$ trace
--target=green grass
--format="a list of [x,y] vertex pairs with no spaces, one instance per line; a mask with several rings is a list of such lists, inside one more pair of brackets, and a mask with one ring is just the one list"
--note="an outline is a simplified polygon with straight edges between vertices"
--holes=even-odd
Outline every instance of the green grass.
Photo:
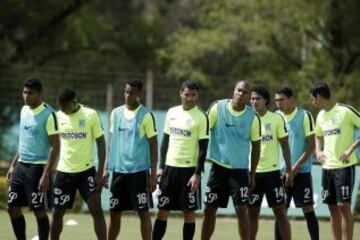
[[[79,214],[69,213],[65,215],[65,222],[72,219],[78,222],[78,226],[67,226],[64,224],[64,228],[60,239],[85,240],[89,240],[96,239],[93,229],[91,218],[89,214]],[[238,239],[237,232],[237,226],[236,219],[231,217],[218,217],[215,232],[212,239],[216,240],[221,239],[225,240],[232,239]],[[131,240],[141,239],[140,234],[138,217],[136,215],[128,214],[123,217],[121,233],[118,239]],[[168,221],[168,227],[164,239],[175,240],[182,239],[182,218],[178,216],[172,216]],[[5,240],[15,239],[9,219],[6,211],[0,209],[0,230],[1,234],[0,239],[7,239]],[[294,240],[298,240],[309,239],[306,226],[305,221],[301,220],[291,220],[292,236]],[[271,219],[261,219],[259,225],[258,239],[273,239],[273,229],[274,221]],[[36,222],[31,212],[26,212],[25,214],[27,226],[27,239],[30,239],[37,234],[37,229]],[[325,220],[320,220],[320,235],[321,239],[331,239],[331,234],[329,221]],[[197,216],[195,239],[200,239],[201,217]],[[354,228],[355,229],[354,236],[360,236],[360,222],[356,222]],[[109,221],[109,216],[107,213],[106,218],[108,224]]]

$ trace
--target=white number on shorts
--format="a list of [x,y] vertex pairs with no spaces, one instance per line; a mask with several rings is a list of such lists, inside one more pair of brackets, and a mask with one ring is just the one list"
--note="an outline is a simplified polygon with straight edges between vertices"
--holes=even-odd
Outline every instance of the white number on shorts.
[[341,189],[343,197],[348,197],[350,193],[349,188],[349,186],[341,186]]
[[139,205],[144,204],[148,203],[147,202],[147,198],[146,193],[139,193],[138,195],[137,193],[138,203]]
[[284,189],[281,187],[277,188],[274,189],[276,196],[276,198],[284,197]]
[[306,188],[304,189],[305,195],[304,193],[304,198],[309,199],[310,199],[310,188]]
[[41,204],[43,201],[44,194],[40,192],[36,193],[37,192],[33,192],[32,195],[32,204]]
[[248,187],[241,187],[240,189],[240,193],[242,198],[247,198],[248,196],[248,189],[249,191]]
[[195,194],[194,192],[190,192],[188,193],[189,201],[191,204],[195,203],[196,200],[195,199],[194,193]]

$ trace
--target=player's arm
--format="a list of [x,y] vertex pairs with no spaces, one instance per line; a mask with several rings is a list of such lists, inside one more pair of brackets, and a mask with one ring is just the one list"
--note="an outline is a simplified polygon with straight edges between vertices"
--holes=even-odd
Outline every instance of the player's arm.
[[187,183],[187,185],[191,187],[191,191],[195,192],[196,191],[197,191],[199,186],[201,173],[204,168],[204,164],[205,162],[208,144],[209,134],[209,121],[207,115],[204,115],[205,118],[201,121],[199,123],[199,144],[199,153],[197,161],[197,165],[194,173]]
[[258,165],[260,157],[261,145],[261,122],[260,117],[256,114],[253,120],[251,131],[251,158],[250,175],[249,182],[250,190],[254,189],[256,183],[255,182],[255,175],[256,169]]
[[103,173],[105,164],[106,150],[106,145],[105,140],[104,133],[101,122],[100,117],[96,112],[95,114],[93,114],[91,119],[93,123],[92,126],[92,132],[97,146],[98,162],[98,167],[96,175],[97,189],[98,192],[101,192],[103,186],[107,187],[107,180]]
[[300,169],[302,165],[314,151],[315,149],[315,139],[313,125],[313,120],[311,114],[307,111],[304,118],[304,130],[306,138],[305,140],[306,142],[306,147],[304,151],[298,160],[293,167],[293,175],[295,176],[298,172]]
[[326,160],[326,157],[323,151],[324,141],[323,137],[323,133],[318,120],[319,118],[319,114],[318,116],[315,129],[315,153],[317,160],[321,163],[319,164],[324,164]]
[[10,165],[9,169],[7,173],[7,181],[9,182],[11,179],[13,173],[17,164],[19,157],[19,155],[17,151]]
[[103,177],[106,182],[105,188],[106,186],[107,188],[107,181],[109,176],[108,169],[108,164],[110,157],[110,151],[112,139],[113,125],[114,123],[115,109],[111,111],[110,118],[110,128],[108,141],[108,145],[106,149],[106,153],[104,165],[103,172]]
[[169,141],[169,134],[164,132],[162,141],[161,145],[160,154],[160,158],[159,169],[162,170],[165,168],[166,161],[166,157],[168,149]]
[[55,114],[55,112],[48,117],[46,128],[48,134],[49,134],[50,147],[48,155],[48,159],[39,182],[39,190],[43,192],[45,192],[48,190],[50,177],[52,171],[60,151],[60,143],[58,131],[58,127],[57,120]]
[[143,122],[143,126],[145,127],[145,133],[148,139],[150,148],[150,158],[151,162],[150,177],[150,190],[151,192],[155,191],[156,187],[157,170],[158,158],[158,148],[157,133],[156,128],[155,119],[152,113],[149,112],[149,113],[145,115]]
[[356,139],[354,143],[348,148],[344,151],[340,157],[340,159],[342,162],[347,163],[349,160],[349,158],[351,155],[356,149],[356,148],[360,146],[360,138]]
[[212,129],[215,125],[217,121],[218,109],[218,105],[217,101],[216,101],[212,103],[209,108],[207,112],[207,114],[209,122],[209,128]]
[[283,158],[285,162],[286,167],[285,178],[285,185],[287,186],[292,185],[293,176],[292,173],[291,156],[290,149],[288,141],[288,132],[287,130],[285,121],[281,115],[280,118],[278,125],[277,123],[277,134],[282,150]]

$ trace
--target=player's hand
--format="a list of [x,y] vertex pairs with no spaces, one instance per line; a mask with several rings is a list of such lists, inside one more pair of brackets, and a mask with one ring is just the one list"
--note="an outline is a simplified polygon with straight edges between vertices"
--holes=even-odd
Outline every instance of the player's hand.
[[99,193],[101,193],[103,186],[104,188],[107,184],[107,183],[104,177],[104,172],[97,172],[96,175],[96,189],[97,187],[96,191]]
[[7,180],[9,183],[11,179],[14,171],[15,169],[15,167],[11,165],[7,173],[6,178],[7,176]]
[[106,170],[104,170],[102,176],[102,178],[104,185],[103,185],[107,190],[109,186],[108,187],[109,172]]
[[39,181],[38,188],[40,192],[45,193],[48,191],[49,187],[49,177],[51,177],[47,174],[43,174]]
[[249,176],[249,183],[250,191],[253,191],[255,187],[256,183],[255,177],[255,173],[251,173],[250,171]]
[[352,153],[352,149],[350,148],[349,148],[345,150],[340,157],[340,161],[344,163],[348,163],[349,162],[349,158]]
[[193,174],[191,178],[189,180],[187,184],[187,186],[190,186],[192,192],[196,192],[198,189],[200,181],[200,175],[194,174]]
[[323,151],[319,151],[321,152],[316,152],[316,157],[322,166],[324,164],[326,160],[326,156]]
[[285,180],[285,185],[286,187],[294,185],[293,184],[293,176],[292,171],[288,171],[284,174]]
[[150,177],[150,187],[149,185],[150,189],[150,192],[154,192],[156,190],[157,180],[158,175],[154,174],[151,174]]
[[293,178],[297,175],[300,169],[300,165],[296,164],[292,167],[292,174]]

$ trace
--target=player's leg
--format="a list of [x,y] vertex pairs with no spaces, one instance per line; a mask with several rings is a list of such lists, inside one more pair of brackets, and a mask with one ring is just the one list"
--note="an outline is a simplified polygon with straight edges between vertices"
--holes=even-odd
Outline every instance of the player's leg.
[[101,204],[101,193],[96,190],[97,189],[95,177],[96,173],[95,168],[91,168],[79,174],[78,189],[79,187],[80,194],[84,200],[87,204],[88,208],[93,220],[94,229],[98,239],[102,239],[106,240],[107,236],[106,229],[106,223]]
[[153,207],[153,203],[152,196],[149,190],[150,183],[149,182],[149,175],[148,171],[142,171],[130,175],[130,182],[128,191],[131,199],[131,210],[137,210],[140,220],[140,227],[142,238],[144,240],[150,240],[151,238],[152,227],[151,220],[149,212],[149,209]]
[[167,221],[169,214],[169,210],[172,209],[174,199],[174,195],[178,190],[173,185],[174,180],[173,180],[176,175],[176,168],[172,167],[166,166],[163,175],[159,184],[160,192],[161,192],[158,197],[158,204],[157,206],[159,210],[157,214],[153,229],[152,236],[152,240],[158,240],[162,239],[165,234],[167,226]]
[[313,206],[314,202],[313,201],[313,191],[312,184],[311,173],[298,173],[295,178],[296,182],[294,180],[294,199],[296,207],[301,207],[307,224],[307,226],[311,240],[319,240],[319,227],[318,222]]
[[144,240],[151,240],[152,227],[150,214],[149,211],[150,210],[141,210],[143,211],[138,211],[138,213],[140,220],[140,226],[142,238]]
[[60,239],[60,235],[62,231],[63,227],[63,217],[65,214],[67,209],[65,208],[60,208],[54,207],[54,210],[51,224],[50,233],[50,239],[53,240],[58,240]]
[[33,175],[34,181],[33,186],[32,184],[32,189],[28,189],[30,190],[31,199],[31,203],[30,207],[34,212],[35,217],[37,221],[38,231],[38,235],[40,240],[47,240],[49,237],[50,228],[50,224],[49,219],[47,214],[48,204],[48,192],[42,193],[44,192],[40,192],[38,188],[38,184],[42,176],[44,167],[43,165],[39,165],[33,164],[31,167]]
[[26,226],[25,219],[23,215],[21,207],[29,205],[26,197],[24,181],[23,182],[24,175],[23,173],[24,169],[21,162],[19,162],[11,178],[10,183],[8,194],[8,212],[16,239],[21,240],[26,239]]
[[341,214],[339,208],[336,204],[328,204],[328,206],[330,213],[330,220],[333,237],[333,239],[342,239],[342,221]]
[[228,171],[227,177],[228,181],[228,185],[231,197],[232,197],[235,208],[238,221],[238,232],[242,240],[243,239],[250,239],[250,220],[248,211],[249,193],[249,180],[248,169],[234,169]]
[[195,212],[193,211],[184,211],[184,216],[183,233],[183,240],[192,240],[194,236],[195,230]]
[[266,196],[268,204],[273,210],[276,220],[278,223],[281,239],[286,240],[291,239],[291,234],[290,225],[289,221],[287,217],[285,203],[285,190],[281,178],[280,171],[275,171],[266,173],[265,174],[266,183],[265,188]]
[[279,226],[279,230],[281,235],[281,239],[286,240],[290,240],[291,238],[291,229],[289,221],[287,217],[286,212],[285,205],[283,204],[279,204],[281,205],[275,205],[271,208],[273,208],[273,211]]
[[266,180],[264,177],[262,173],[256,173],[255,175],[255,179],[256,183],[255,188],[251,193],[250,197],[250,201],[248,209],[249,213],[250,225],[251,231],[250,238],[251,240],[255,240],[258,230],[258,222],[260,211],[263,195],[265,191],[264,187],[266,187],[265,182],[266,184]]
[[201,239],[204,240],[209,240],[211,237],[215,229],[217,207],[213,205],[205,203],[205,206],[203,219],[201,233]]
[[159,210],[156,217],[152,234],[152,239],[155,240],[161,240],[165,234],[167,226],[167,220],[169,215],[169,211],[164,209],[159,209]]
[[323,203],[327,204],[330,212],[330,220],[333,238],[334,239],[341,239],[341,227],[342,223],[341,218],[341,214],[339,209],[337,205],[336,196],[336,192],[335,185],[333,179],[331,170],[329,170],[323,169],[322,176],[322,197]]
[[113,240],[117,239],[118,234],[119,236],[121,226],[121,222],[122,212],[120,211],[110,211],[110,220],[108,232],[108,240]]
[[126,188],[128,184],[124,175],[120,173],[114,172],[112,175],[112,179],[110,187],[109,200],[110,219],[108,233],[108,240],[115,240],[120,233],[122,216],[122,212],[125,208],[123,206],[124,204],[129,205],[127,200],[128,198],[128,194]]
[[354,184],[355,174],[355,170],[354,166],[345,168],[337,169],[333,171],[334,175],[333,174],[334,178],[336,193],[337,206],[340,212],[342,220],[342,234],[345,240],[352,239],[353,235],[353,217],[351,211],[351,198]]
[[253,240],[255,240],[258,230],[258,222],[260,211],[260,206],[249,206],[248,210],[249,212],[250,223],[251,229],[250,239]]
[[209,176],[208,182],[206,188],[205,197],[204,201],[205,205],[203,220],[202,224],[201,237],[202,240],[209,240],[211,237],[215,229],[216,219],[216,213],[219,206],[223,207],[223,205],[227,206],[229,193],[228,193],[226,184],[223,181],[222,170],[220,166],[214,163],[213,162]]
[[63,218],[65,214],[67,209],[71,209],[75,200],[76,187],[75,184],[77,181],[72,174],[56,171],[55,176],[53,191],[53,205],[54,209],[52,219],[50,230],[50,237],[52,240],[56,240],[60,239],[60,235],[62,231],[63,227]]

